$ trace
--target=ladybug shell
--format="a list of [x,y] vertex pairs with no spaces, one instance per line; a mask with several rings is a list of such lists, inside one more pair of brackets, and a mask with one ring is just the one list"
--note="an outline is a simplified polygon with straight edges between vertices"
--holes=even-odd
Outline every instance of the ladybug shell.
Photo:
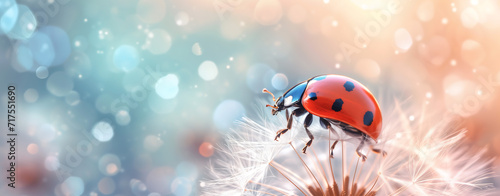
[[322,75],[309,79],[308,83],[301,100],[303,107],[309,112],[320,117],[340,121],[346,123],[366,134],[376,141],[380,134],[382,126],[382,115],[378,103],[370,91],[360,83],[353,79],[344,76],[329,74],[331,75]]

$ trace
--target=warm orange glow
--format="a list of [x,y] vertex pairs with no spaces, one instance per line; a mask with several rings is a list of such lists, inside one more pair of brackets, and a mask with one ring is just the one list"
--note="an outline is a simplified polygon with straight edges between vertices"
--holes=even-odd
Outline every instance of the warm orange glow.
[[208,142],[204,142],[200,145],[199,149],[199,153],[204,157],[209,157],[213,155],[214,149],[212,144]]

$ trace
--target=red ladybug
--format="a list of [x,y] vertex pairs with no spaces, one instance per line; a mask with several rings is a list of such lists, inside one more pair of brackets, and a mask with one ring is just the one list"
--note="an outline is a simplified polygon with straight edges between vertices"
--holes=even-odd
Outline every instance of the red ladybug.
[[[271,94],[275,102],[274,106],[268,105],[266,107],[272,107],[272,114],[275,115],[282,110],[286,110],[286,116],[288,121],[287,128],[278,131],[275,140],[279,139],[278,138],[292,127],[293,116],[299,117],[307,113],[304,122],[304,127],[310,139],[302,150],[304,154],[308,146],[310,146],[314,138],[308,128],[312,123],[314,116],[318,116],[322,127],[336,133],[331,124],[339,126],[348,135],[360,139],[360,143],[356,151],[357,153],[364,161],[367,157],[361,153],[361,149],[368,143],[373,151],[377,153],[383,152],[379,149],[376,149],[372,147],[381,133],[382,123],[382,115],[377,101],[368,89],[360,83],[355,80],[345,76],[329,74],[327,75],[322,75],[311,78],[292,87],[276,100],[273,94],[264,88],[263,92]],[[331,156],[333,156],[333,149],[338,141],[335,141],[331,148]],[[293,108],[292,114],[288,115],[288,108]]]

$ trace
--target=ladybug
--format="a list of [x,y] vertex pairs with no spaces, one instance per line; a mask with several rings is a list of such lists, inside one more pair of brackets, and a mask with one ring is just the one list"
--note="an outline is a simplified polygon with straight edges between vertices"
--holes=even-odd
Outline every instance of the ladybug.
[[[336,125],[342,129],[348,136],[361,140],[356,150],[357,154],[365,161],[366,157],[361,151],[366,144],[369,144],[372,151],[378,153],[382,152],[384,156],[386,153],[378,149],[373,148],[381,132],[382,126],[382,116],[380,108],[376,100],[370,91],[365,86],[353,79],[345,76],[330,74],[313,77],[296,85],[285,92],[285,93],[276,100],[273,94],[264,88],[262,92],[272,94],[275,105],[266,105],[266,107],[272,107],[272,116],[283,110],[286,110],[287,127],[278,131],[275,140],[278,140],[281,135],[291,129],[293,120],[293,116],[297,117],[306,115],[303,125],[310,140],[306,144],[302,150],[305,154],[307,149],[312,143],[314,137],[308,128],[313,123],[313,116],[317,116],[322,127],[329,130],[335,134],[338,133],[332,128],[332,124]],[[333,157],[333,150],[338,141],[337,139],[330,148],[330,156]],[[292,111],[290,115],[288,111],[289,107]]]

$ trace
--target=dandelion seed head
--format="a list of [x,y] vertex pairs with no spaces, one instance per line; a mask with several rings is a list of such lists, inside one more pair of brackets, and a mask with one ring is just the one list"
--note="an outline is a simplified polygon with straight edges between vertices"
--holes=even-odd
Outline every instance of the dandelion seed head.
[[[218,147],[217,154],[209,165],[207,179],[204,183],[203,195],[340,195],[345,194],[364,195],[487,195],[491,193],[491,185],[486,182],[493,175],[488,168],[491,162],[483,159],[484,149],[478,152],[469,149],[463,142],[466,130],[460,128],[454,117],[445,118],[438,112],[433,113],[425,110],[426,104],[411,108],[396,100],[392,106],[384,111],[385,119],[383,131],[376,146],[387,152],[387,157],[364,150],[368,157],[364,163],[355,153],[357,144],[353,139],[344,134],[340,127],[333,126],[338,135],[332,137],[330,132],[314,124],[310,128],[316,139],[305,155],[299,150],[308,140],[303,127],[301,118],[295,119],[293,128],[281,136],[280,141],[274,141],[276,131],[286,126],[286,117],[281,114],[273,116],[260,104],[258,114],[255,118],[244,117],[237,129],[233,130]],[[330,158],[329,148],[334,140],[340,141],[333,151],[334,158]]]

